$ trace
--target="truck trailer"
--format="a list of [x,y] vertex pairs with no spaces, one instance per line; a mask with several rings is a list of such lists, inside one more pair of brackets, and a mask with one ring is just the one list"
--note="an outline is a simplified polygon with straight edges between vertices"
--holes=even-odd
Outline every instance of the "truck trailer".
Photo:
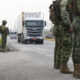
[[42,14],[40,13],[42,12],[31,12],[33,13],[29,12],[22,12],[20,16],[19,14],[19,17],[17,19],[17,27],[18,33],[17,31],[18,37],[18,42],[24,43],[35,42],[37,45],[37,43],[42,44],[43,44],[44,40],[44,37],[43,30],[46,25],[46,23],[44,19],[44,15]]

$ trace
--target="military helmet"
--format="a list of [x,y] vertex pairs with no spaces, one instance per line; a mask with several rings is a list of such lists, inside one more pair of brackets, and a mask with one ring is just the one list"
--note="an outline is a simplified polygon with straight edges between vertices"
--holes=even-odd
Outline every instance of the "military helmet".
[[7,24],[7,22],[8,21],[4,20],[3,19],[2,24],[6,25],[4,24]]

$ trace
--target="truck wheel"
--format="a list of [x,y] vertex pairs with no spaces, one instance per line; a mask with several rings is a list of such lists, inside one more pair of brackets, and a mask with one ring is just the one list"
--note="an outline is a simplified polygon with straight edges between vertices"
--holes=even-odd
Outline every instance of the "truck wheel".
[[35,44],[43,44],[43,41],[36,41]]
[[21,43],[24,44],[24,40],[22,40]]
[[18,38],[18,43],[20,43],[21,42]]
[[21,43],[24,44],[24,37],[22,33],[21,36]]
[[37,41],[35,41],[35,44],[39,44],[39,42]]
[[40,41],[40,44],[43,44],[44,41],[42,41],[44,40]]
[[24,44],[27,44],[27,40],[24,40]]

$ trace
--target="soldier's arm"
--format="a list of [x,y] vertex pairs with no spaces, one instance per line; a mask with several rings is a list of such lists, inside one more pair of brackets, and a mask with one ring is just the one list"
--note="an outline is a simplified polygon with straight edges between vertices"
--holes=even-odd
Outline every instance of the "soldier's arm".
[[59,25],[55,25],[54,24],[53,31],[54,36],[58,36],[59,30]]
[[56,30],[54,25],[53,30],[53,36],[57,35],[56,34]]
[[62,15],[62,18],[63,24],[67,25],[68,28],[69,26],[69,32],[73,32],[73,28],[69,15],[67,11],[64,11]]
[[62,16],[62,20],[65,25],[69,25],[70,27],[71,23],[68,12],[66,11],[63,12],[61,18]]

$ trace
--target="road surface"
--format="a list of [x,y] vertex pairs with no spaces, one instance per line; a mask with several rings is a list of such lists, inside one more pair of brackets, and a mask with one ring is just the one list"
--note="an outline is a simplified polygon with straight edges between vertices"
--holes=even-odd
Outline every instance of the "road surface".
[[[44,41],[44,44],[43,45],[37,44],[23,44],[17,43],[17,41],[16,40],[12,40],[8,39],[8,45],[7,43],[8,49],[9,47],[11,51],[10,52],[2,53],[1,51],[0,56],[0,80],[79,80],[74,78],[73,77],[71,74],[61,74],[59,70],[54,70],[53,67],[53,63],[54,65],[53,60],[54,60],[53,58],[54,54],[53,54],[54,52],[55,42],[51,41]],[[73,70],[71,58],[69,62],[69,67]]]

